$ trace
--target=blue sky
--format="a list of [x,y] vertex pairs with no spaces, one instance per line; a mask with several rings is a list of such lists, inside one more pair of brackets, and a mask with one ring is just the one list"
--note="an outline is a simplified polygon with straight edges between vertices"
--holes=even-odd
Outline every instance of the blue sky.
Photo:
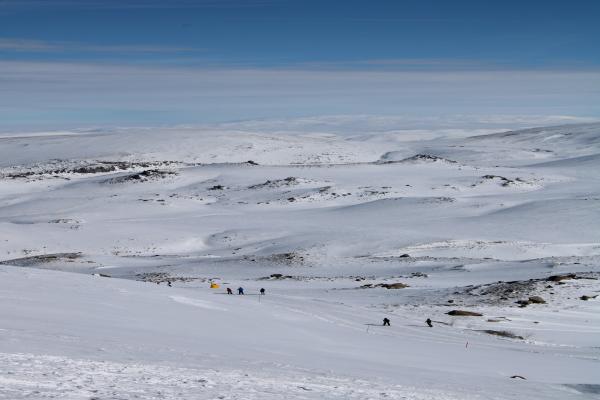
[[179,0],[45,0],[0,0],[0,118],[7,127],[197,123],[245,119],[340,114],[538,114],[600,117],[600,2],[591,0],[551,1],[496,1],[436,0],[405,1]]

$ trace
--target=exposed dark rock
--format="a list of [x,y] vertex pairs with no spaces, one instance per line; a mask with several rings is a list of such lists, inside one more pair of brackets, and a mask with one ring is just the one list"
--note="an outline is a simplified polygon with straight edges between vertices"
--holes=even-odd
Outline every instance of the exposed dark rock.
[[523,308],[530,304],[531,303],[527,300],[519,300],[515,303],[518,304],[519,304],[520,307]]
[[537,304],[545,304],[546,302],[542,297],[538,296],[530,296],[528,300],[530,303]]
[[[482,176],[482,179],[489,180],[499,179],[501,181],[501,185],[505,187],[506,187],[514,183],[515,183],[515,181],[502,176],[494,175],[486,175]],[[519,178],[518,180],[521,182],[524,182]]]
[[72,172],[82,174],[86,174],[105,173],[112,172],[116,171],[120,169],[126,169],[124,168],[120,168],[114,164],[112,165],[100,164],[102,165],[93,165],[80,167],[73,170]]
[[292,186],[298,184],[298,178],[294,177],[287,177],[287,178],[275,180],[268,180],[263,183],[258,184],[249,186],[248,189],[259,189],[267,187],[272,188],[287,186]]
[[2,175],[2,177],[13,179],[23,178],[32,179],[41,179],[49,177],[57,178],[61,178],[69,180],[70,178],[64,175],[75,174],[105,174],[114,172],[130,170],[136,168],[163,167],[167,165],[178,164],[173,161],[147,162],[107,161],[73,161],[55,160],[46,164],[40,164],[24,167],[16,167],[12,168],[16,172],[10,172]]
[[161,272],[152,272],[148,273],[135,274],[135,276],[138,280],[146,282],[150,282],[159,284],[165,282],[176,282],[174,281],[185,282],[198,281],[205,282],[213,280],[211,279],[196,277],[186,277],[172,276],[167,273]]
[[115,177],[107,180],[106,183],[117,184],[129,182],[145,182],[151,180],[166,178],[167,176],[176,175],[176,172],[167,170],[150,169],[144,171],[123,176]]
[[476,312],[461,310],[453,310],[446,313],[447,315],[456,316],[483,316],[483,314]]
[[281,264],[290,265],[288,266],[297,265],[302,265],[305,261],[304,256],[299,253],[295,252],[290,252],[286,253],[279,253],[263,256],[243,256],[244,260],[255,262],[259,262]]
[[547,278],[547,281],[554,282],[560,282],[564,280],[568,280],[577,278],[576,274],[565,274],[563,275],[554,275]]
[[418,154],[413,156],[412,156],[399,161],[390,161],[385,159],[386,155],[384,155],[380,161],[377,162],[380,164],[403,163],[413,163],[417,162],[426,163],[441,162],[445,162],[451,164],[459,164],[455,161],[451,160],[441,157],[433,155],[425,154]]
[[294,279],[294,277],[289,275],[285,275],[278,273],[274,273],[276,274],[272,274],[268,277],[259,278],[259,280],[279,280],[290,279]]
[[5,265],[26,266],[30,266],[57,261],[61,261],[72,262],[81,257],[83,253],[55,253],[51,254],[46,254],[26,257],[2,261],[1,260],[0,264]]
[[378,286],[388,289],[400,289],[404,288],[409,287],[409,285],[402,283],[397,282],[399,283],[385,284],[381,284]]
[[376,288],[397,289],[402,289],[410,286],[408,285],[403,283],[397,282],[398,283],[394,283],[388,284],[389,283],[371,284],[366,284],[360,287],[361,288],[365,289],[370,288]]
[[524,340],[524,338],[523,337],[512,333],[508,331],[493,330],[487,329],[489,330],[482,330],[482,332],[484,332],[488,334],[507,338]]

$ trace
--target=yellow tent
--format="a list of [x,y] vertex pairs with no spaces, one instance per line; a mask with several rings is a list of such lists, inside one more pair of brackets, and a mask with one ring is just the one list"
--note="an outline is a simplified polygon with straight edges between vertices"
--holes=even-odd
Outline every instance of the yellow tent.
[[210,287],[211,289],[215,289],[220,288],[220,285],[214,282],[211,282]]

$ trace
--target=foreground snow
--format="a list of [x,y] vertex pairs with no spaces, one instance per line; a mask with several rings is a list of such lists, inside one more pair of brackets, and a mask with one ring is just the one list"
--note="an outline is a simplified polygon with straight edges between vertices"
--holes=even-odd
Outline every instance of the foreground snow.
[[280,399],[284,397],[304,399],[355,399],[378,398],[445,399],[456,398],[447,393],[395,385],[391,387],[369,381],[318,374],[308,371],[248,370],[181,368],[155,364],[121,363],[101,361],[78,360],[62,357],[27,354],[1,354],[0,359],[8,372],[0,381],[4,387],[2,395],[10,399],[58,397],[64,396],[73,399],[136,399],[184,399],[188,398],[235,399]]

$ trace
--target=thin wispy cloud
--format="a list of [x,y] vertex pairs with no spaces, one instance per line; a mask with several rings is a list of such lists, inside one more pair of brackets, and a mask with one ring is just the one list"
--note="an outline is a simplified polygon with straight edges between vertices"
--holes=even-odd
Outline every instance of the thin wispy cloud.
[[[344,69],[353,70],[367,70],[374,71],[383,70],[400,71],[404,70],[423,71],[439,70],[443,71],[454,70],[490,70],[499,69],[501,64],[488,61],[474,60],[470,59],[416,58],[394,58],[392,59],[377,59],[325,61],[283,64],[279,66],[286,68],[314,69],[315,70],[339,70]],[[503,65],[504,68],[508,67]]]
[[25,39],[5,38],[0,38],[0,51],[24,51],[43,52],[57,50],[61,50],[63,46],[50,43],[45,41]]
[[[52,53],[75,53],[79,54],[92,53],[109,56],[112,52],[118,55],[127,54],[151,55],[168,54],[197,55],[201,54],[206,56],[195,60],[204,67],[245,68],[257,68],[266,66],[259,59],[234,62],[219,62],[219,56],[212,54],[211,58],[207,57],[209,50],[194,47],[140,44],[89,44],[77,42],[36,40],[17,38],[0,38],[0,51],[20,53],[40,53],[50,60]],[[321,70],[364,69],[419,69],[423,70],[438,69],[446,70],[451,69],[495,69],[494,63],[486,63],[476,60],[439,59],[415,58],[395,59],[381,59],[322,61],[314,62],[295,62],[291,61],[271,62],[270,66],[284,69]],[[194,61],[189,58],[179,59],[169,58],[161,61],[188,63]]]
[[189,47],[141,44],[109,44],[105,45],[80,43],[76,42],[54,41],[49,41],[13,38],[0,38],[0,51],[29,52],[40,52],[44,53],[53,52],[71,52],[75,51],[80,52],[117,53],[183,53],[202,52],[204,49]]

